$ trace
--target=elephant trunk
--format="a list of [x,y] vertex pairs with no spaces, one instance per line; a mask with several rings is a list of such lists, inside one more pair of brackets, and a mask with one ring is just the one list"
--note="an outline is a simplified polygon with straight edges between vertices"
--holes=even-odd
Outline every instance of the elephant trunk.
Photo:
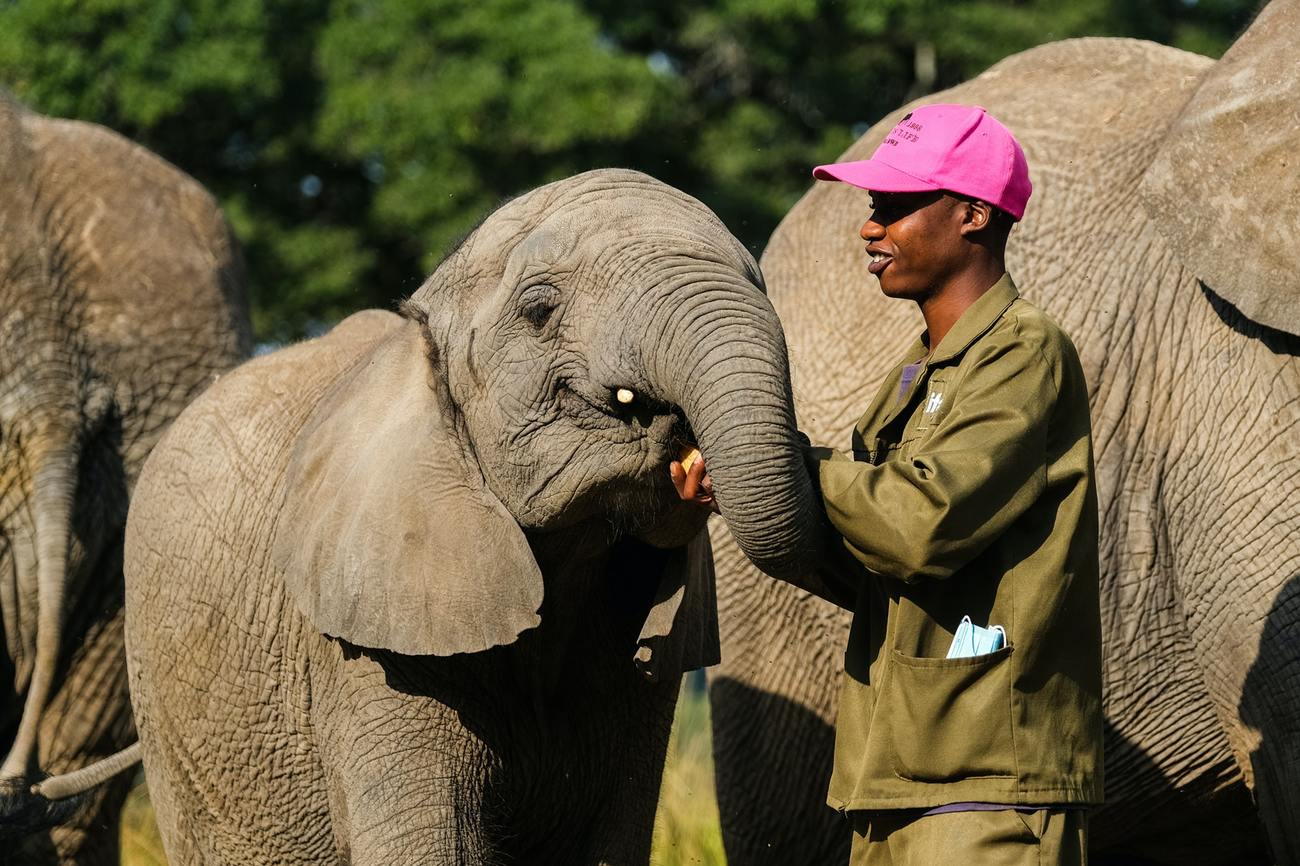
[[139,741],[100,761],[75,771],[45,779],[35,786],[35,793],[48,800],[60,800],[78,796],[106,782],[110,779],[140,763],[142,759],[142,750]]
[[684,301],[657,304],[660,316],[669,315],[673,321],[659,322],[657,331],[665,336],[647,359],[647,373],[666,399],[681,407],[694,431],[713,483],[716,501],[733,537],[755,566],[776,577],[791,577],[805,570],[816,554],[818,524],[812,490],[796,429],[785,342],[780,323],[766,296],[750,284],[739,289],[726,281],[715,286],[694,285]]
[[25,778],[35,749],[40,719],[51,691],[59,656],[63,627],[63,614],[71,520],[77,473],[77,449],[69,444],[53,448],[41,456],[34,478],[32,510],[37,552],[37,629],[34,664],[21,719],[15,740],[0,770],[0,781]]

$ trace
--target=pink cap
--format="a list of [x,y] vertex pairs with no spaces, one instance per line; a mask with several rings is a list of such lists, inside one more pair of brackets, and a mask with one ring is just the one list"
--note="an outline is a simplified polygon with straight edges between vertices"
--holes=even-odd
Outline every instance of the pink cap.
[[979,106],[940,104],[921,106],[905,116],[877,148],[870,159],[819,166],[812,171],[815,179],[841,181],[861,188],[881,192],[914,192],[944,190],[977,198],[1002,209],[1017,220],[1021,219],[1032,190],[1023,149],[1009,130]]

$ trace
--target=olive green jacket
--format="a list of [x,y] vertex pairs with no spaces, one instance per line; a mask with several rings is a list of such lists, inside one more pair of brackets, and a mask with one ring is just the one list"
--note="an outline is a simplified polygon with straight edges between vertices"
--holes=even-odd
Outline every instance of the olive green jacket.
[[[893,372],[855,430],[852,458],[820,448],[809,451],[829,519],[848,553],[829,579],[855,598],[837,721],[835,765],[827,801],[841,810],[923,807],[970,801],[1042,805],[1100,803],[1102,796],[1101,662],[1096,503],[1087,390],[1078,356],[1068,337],[1043,313],[1022,299],[1006,275],[964,312],[907,389],[899,388],[905,367],[927,356],[921,341]],[[1008,646],[984,657],[945,659],[956,626],[967,614],[977,626],[1003,625]]]

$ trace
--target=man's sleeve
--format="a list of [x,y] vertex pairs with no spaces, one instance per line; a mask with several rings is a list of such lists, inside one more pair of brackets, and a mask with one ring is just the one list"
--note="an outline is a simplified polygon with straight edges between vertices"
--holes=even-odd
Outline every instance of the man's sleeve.
[[829,520],[844,538],[849,552],[871,571],[909,581],[930,578],[946,578],[972,560],[1013,523],[1039,496],[1045,487],[1047,423],[1057,398],[1057,372],[1038,342],[1026,342],[1011,328],[1006,335],[990,335],[971,349],[970,363],[950,410],[912,457],[876,465],[840,460],[819,460],[820,486]]
[[[783,581],[840,607],[852,610],[856,605],[858,590],[857,582],[846,577],[846,573],[861,572],[860,567],[843,551],[838,534],[830,524],[819,505],[813,518],[818,525],[816,529],[819,535],[816,545],[820,552],[819,556],[813,558],[806,571],[781,577]],[[815,488],[817,481],[817,463],[815,455],[822,453],[830,454],[829,449],[813,447],[805,434],[798,432],[805,462]]]

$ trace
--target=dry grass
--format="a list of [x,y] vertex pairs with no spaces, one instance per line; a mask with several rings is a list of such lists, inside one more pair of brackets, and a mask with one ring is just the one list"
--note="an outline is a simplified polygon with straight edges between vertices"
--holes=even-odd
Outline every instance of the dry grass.
[[[701,691],[685,688],[679,702],[670,746],[654,833],[654,844],[651,866],[725,866],[714,792],[707,699]],[[123,866],[167,866],[144,784],[141,779],[129,796],[122,817],[121,849]]]

